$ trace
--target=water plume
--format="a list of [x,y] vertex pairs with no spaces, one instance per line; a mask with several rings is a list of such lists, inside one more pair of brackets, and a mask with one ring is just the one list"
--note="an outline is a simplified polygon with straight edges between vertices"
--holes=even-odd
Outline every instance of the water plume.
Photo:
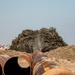
[[35,40],[34,38],[33,50],[34,52],[34,50],[38,50],[41,51],[42,47],[41,42],[42,44],[41,36],[40,35],[40,31],[36,36]]

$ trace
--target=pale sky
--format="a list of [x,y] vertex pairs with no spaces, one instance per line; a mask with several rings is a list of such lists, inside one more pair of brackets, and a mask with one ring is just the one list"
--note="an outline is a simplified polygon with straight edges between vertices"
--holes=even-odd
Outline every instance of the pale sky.
[[75,45],[75,0],[0,0],[0,44],[11,44],[12,40],[13,39],[18,36],[18,34],[22,32],[22,30],[28,29],[32,29],[35,30],[40,29],[45,27],[46,28],[54,27],[58,30],[57,31],[61,37],[62,37],[64,41],[70,45]]

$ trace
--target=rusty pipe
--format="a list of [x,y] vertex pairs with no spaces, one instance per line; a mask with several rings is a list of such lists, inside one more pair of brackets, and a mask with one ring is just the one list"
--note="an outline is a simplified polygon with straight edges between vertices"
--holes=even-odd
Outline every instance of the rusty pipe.
[[60,67],[62,66],[58,64],[47,59],[50,59],[43,53],[39,51],[35,51],[32,56],[33,60],[32,67],[33,65],[33,75],[75,75],[75,74],[71,72],[71,71],[66,69],[62,67]]
[[[7,57],[3,57],[4,59],[3,59],[2,60],[0,59],[0,63],[2,68],[2,72],[4,73],[2,75],[25,75],[26,74],[26,75],[31,75],[31,57],[28,54],[25,53],[21,53],[20,55],[12,56],[7,59]],[[5,59],[6,58],[6,59]]]
[[9,55],[0,55],[0,63],[1,67],[0,65],[2,71],[2,75],[4,75],[4,66],[7,60],[11,58],[10,57]]

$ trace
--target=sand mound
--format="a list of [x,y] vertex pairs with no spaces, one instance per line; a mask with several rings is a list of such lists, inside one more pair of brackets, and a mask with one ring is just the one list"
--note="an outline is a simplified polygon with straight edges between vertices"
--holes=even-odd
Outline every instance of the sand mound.
[[67,59],[68,61],[75,62],[75,46],[68,46],[64,47],[60,47],[58,48],[45,53],[47,56],[51,58],[54,57],[58,59]]

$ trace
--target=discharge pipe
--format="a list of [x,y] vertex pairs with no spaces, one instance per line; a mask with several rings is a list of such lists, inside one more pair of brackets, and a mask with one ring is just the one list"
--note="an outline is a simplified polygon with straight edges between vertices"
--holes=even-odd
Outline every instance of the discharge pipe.
[[4,55],[0,56],[1,60],[0,58],[0,63],[2,70],[2,74],[0,75],[31,75],[31,61],[32,63],[31,58],[28,54],[24,53],[20,53],[22,54],[16,56],[6,55],[7,56]]
[[36,52],[35,50],[32,56],[33,60],[32,67],[33,65],[33,75],[71,75],[75,75],[75,74],[72,73],[71,71],[61,67],[60,65],[56,63],[49,60],[48,61],[49,58],[43,53],[37,50]]

